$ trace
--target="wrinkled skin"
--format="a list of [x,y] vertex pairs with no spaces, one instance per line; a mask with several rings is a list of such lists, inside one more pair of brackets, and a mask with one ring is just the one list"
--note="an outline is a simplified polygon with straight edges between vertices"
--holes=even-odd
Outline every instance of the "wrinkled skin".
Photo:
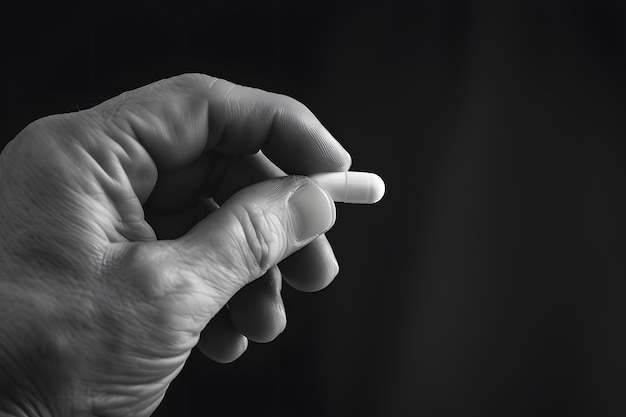
[[[185,74],[128,92],[85,111],[41,118],[24,129],[0,154],[0,355],[0,415],[70,415],[147,416],[157,407],[173,378],[178,374],[194,346],[221,363],[232,361],[245,351],[248,339],[266,343],[276,337],[285,327],[285,314],[280,296],[282,277],[299,290],[314,291],[325,287],[339,271],[331,248],[323,234],[335,222],[334,206],[324,191],[306,177],[285,175],[349,169],[350,157],[305,106],[287,97],[240,86],[200,74]],[[306,209],[295,210],[291,198],[306,188]]]

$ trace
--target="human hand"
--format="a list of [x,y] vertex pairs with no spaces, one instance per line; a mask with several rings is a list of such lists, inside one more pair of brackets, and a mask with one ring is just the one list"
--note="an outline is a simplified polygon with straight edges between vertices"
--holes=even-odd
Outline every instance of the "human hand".
[[270,341],[283,330],[286,318],[280,294],[281,276],[295,288],[312,292],[328,285],[339,270],[331,248],[323,233],[335,222],[335,206],[326,191],[308,177],[283,175],[348,170],[350,156],[303,105],[288,97],[245,87],[204,75],[188,73],[130,91],[87,110],[43,118],[30,124],[0,154],[0,385],[0,415],[68,415],[147,416],[153,412],[195,345],[207,355],[224,363],[235,359],[246,350],[247,340]]

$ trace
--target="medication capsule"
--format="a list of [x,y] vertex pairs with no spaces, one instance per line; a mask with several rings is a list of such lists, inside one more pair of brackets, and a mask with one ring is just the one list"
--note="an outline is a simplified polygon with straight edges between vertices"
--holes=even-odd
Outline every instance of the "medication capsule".
[[309,175],[309,177],[319,182],[329,193],[335,202],[340,202],[358,204],[372,204],[378,202],[383,196],[385,192],[385,185],[382,179],[377,175],[373,173],[350,171],[342,172],[326,172]]

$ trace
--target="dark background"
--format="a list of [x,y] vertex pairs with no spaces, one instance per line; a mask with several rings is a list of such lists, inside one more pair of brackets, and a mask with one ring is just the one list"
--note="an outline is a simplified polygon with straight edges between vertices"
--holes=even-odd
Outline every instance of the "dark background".
[[202,72],[293,96],[308,105],[354,156],[353,169],[378,172],[388,184],[384,201],[372,207],[339,206],[337,224],[329,234],[342,268],[338,279],[323,292],[307,295],[283,288],[289,327],[273,344],[252,344],[243,358],[230,365],[215,364],[194,351],[155,416],[344,416],[348,415],[411,416],[535,415],[626,416],[626,267],[624,175],[626,120],[626,10],[621,1],[404,1],[302,2],[272,1],[89,1],[75,2],[1,2],[1,141],[8,141],[29,122],[48,114],[80,110],[129,89],[184,72]]

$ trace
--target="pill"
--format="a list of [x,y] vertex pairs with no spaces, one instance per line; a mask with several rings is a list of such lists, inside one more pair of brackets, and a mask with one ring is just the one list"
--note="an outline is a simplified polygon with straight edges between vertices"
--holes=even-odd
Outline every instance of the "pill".
[[340,202],[358,204],[372,204],[378,202],[383,196],[385,192],[385,185],[382,179],[376,174],[367,172],[347,171],[342,172],[328,172],[312,174],[309,177],[319,182],[329,193],[335,202]]

